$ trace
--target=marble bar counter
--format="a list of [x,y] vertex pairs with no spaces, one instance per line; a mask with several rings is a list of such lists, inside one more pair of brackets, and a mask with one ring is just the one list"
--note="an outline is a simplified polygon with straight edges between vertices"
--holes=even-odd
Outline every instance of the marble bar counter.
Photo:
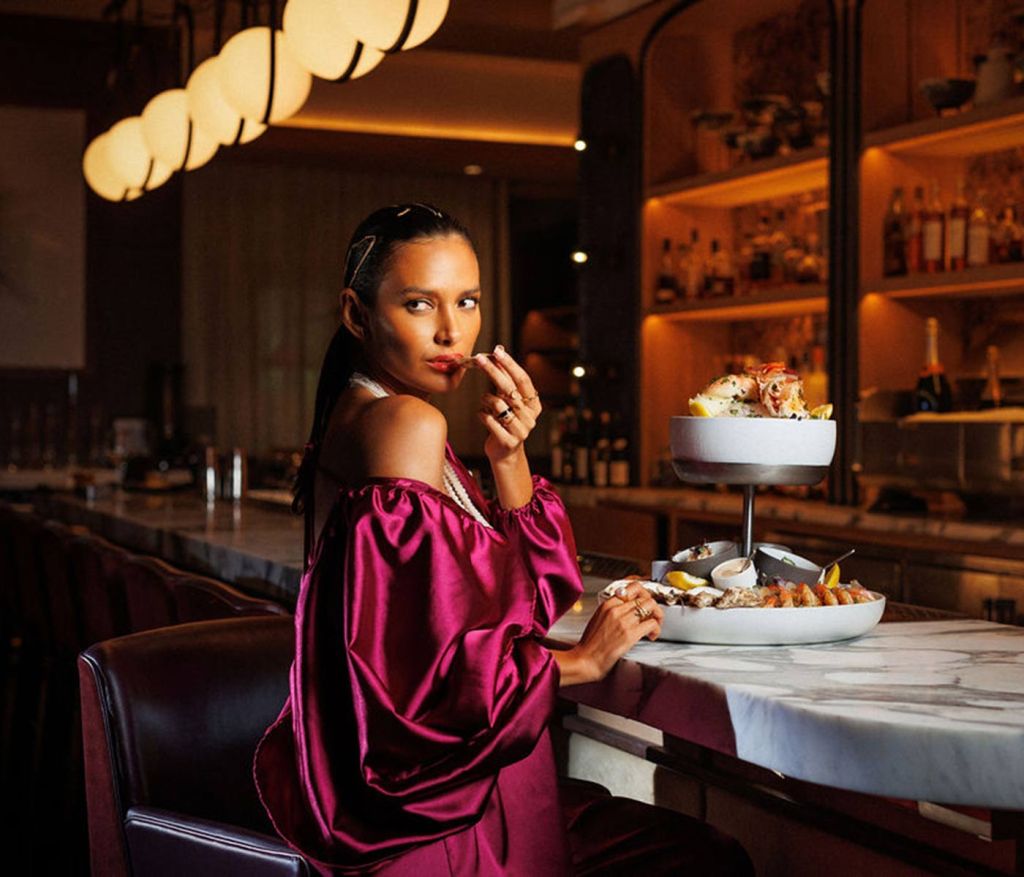
[[188,492],[159,495],[118,491],[89,501],[65,494],[40,495],[35,504],[44,512],[72,524],[81,524],[109,540],[141,553],[153,554],[178,567],[218,578],[245,590],[292,606],[297,596],[302,570],[303,520],[284,509],[272,508],[256,502],[220,500],[209,506],[198,495]]
[[[811,783],[866,793],[920,801],[1016,810],[1024,809],[1024,629],[967,619],[963,620],[882,624],[858,639],[828,644],[793,646],[715,646],[662,642],[637,644],[602,683],[562,689],[563,696],[577,703],[633,720],[658,731]],[[552,640],[576,643],[597,601],[589,595],[550,631]]]

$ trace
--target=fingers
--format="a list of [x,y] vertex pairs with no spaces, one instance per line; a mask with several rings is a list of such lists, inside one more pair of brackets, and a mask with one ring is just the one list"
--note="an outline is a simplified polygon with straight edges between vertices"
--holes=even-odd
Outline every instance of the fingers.
[[[489,393],[484,393],[481,398],[483,410],[494,415],[497,420],[515,433],[512,428],[515,423],[525,430],[523,437],[529,434],[537,424],[533,415],[521,401],[512,401],[506,398]],[[498,415],[509,409],[512,413],[503,417]]]
[[528,374],[500,344],[495,350],[495,355],[498,362],[512,378],[517,388],[522,395],[524,403],[536,414],[540,409],[539,397]]
[[501,447],[511,452],[523,444],[524,438],[515,434],[507,427],[498,421],[496,417],[487,411],[479,411],[478,417]]
[[530,412],[534,419],[539,415],[541,408],[539,397],[528,374],[500,344],[495,349],[493,358],[479,353],[475,358],[475,362],[491,379],[499,393],[511,402],[521,402],[523,407]]

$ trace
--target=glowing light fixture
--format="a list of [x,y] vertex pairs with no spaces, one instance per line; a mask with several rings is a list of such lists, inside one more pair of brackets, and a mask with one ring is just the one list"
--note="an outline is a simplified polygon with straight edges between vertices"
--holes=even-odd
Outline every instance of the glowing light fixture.
[[579,152],[585,151],[587,148],[587,142],[581,138],[577,138],[574,143],[573,146],[576,151]]
[[196,127],[221,144],[226,145],[248,143],[260,136],[266,129],[266,125],[253,119],[244,119],[226,100],[221,87],[218,69],[220,58],[215,56],[205,60],[193,71],[186,85],[189,113]]
[[225,100],[245,119],[253,119],[265,124],[283,121],[296,113],[307,99],[312,83],[312,77],[295,59],[281,31],[261,26],[248,28],[234,35],[224,46],[218,58],[217,71]]
[[478,164],[472,163],[464,166],[463,170],[466,175],[473,176],[478,176],[483,174],[483,167]]
[[577,365],[572,368],[571,373],[574,377],[579,378],[583,378],[586,374],[586,368],[582,365]]
[[449,0],[348,0],[336,0],[344,18],[345,25],[360,41],[385,53],[390,53],[410,49],[423,43],[438,30],[448,11]]
[[154,158],[145,143],[142,131],[142,119],[138,116],[132,116],[118,122],[110,128],[107,149],[108,160],[113,171],[124,183],[129,192],[128,198],[138,197],[143,191],[149,191],[163,184],[170,177],[172,170],[169,166]]
[[83,173],[88,185],[98,196],[111,201],[120,201],[124,199],[127,189],[125,183],[115,172],[108,156],[109,131],[93,139],[86,149],[83,158]]
[[589,257],[585,251],[577,250],[572,253],[571,257],[573,261],[578,264],[583,264],[587,262]]
[[154,157],[175,170],[191,170],[206,164],[217,151],[218,141],[196,126],[189,115],[188,98],[183,88],[165,90],[149,101],[142,113],[142,131],[146,146]]
[[337,0],[289,0],[283,15],[283,34],[296,61],[312,74],[325,79],[342,82],[362,76],[374,69],[384,57],[384,53],[361,42],[347,29]]

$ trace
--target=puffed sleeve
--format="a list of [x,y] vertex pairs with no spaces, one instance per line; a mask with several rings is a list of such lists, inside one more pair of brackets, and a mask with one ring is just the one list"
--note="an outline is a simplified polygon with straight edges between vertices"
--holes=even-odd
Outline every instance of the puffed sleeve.
[[465,828],[480,818],[500,768],[530,755],[551,716],[558,683],[557,666],[537,638],[539,618],[546,624],[569,597],[570,565],[554,559],[562,552],[575,559],[574,547],[558,542],[564,531],[539,490],[530,506],[502,514],[494,529],[483,527],[439,491],[409,479],[374,479],[364,487],[342,493],[301,588],[296,613],[297,642],[288,702],[257,748],[254,773],[260,797],[279,834],[307,856],[341,871],[369,866]]

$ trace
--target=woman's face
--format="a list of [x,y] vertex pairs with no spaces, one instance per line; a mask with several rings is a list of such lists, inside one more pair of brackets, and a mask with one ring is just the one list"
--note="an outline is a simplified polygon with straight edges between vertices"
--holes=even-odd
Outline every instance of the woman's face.
[[367,365],[375,378],[393,391],[424,397],[453,390],[461,383],[466,369],[454,366],[454,359],[472,354],[481,326],[479,265],[473,249],[462,236],[454,234],[402,243],[393,251],[374,306],[364,311],[367,330],[362,344]]

